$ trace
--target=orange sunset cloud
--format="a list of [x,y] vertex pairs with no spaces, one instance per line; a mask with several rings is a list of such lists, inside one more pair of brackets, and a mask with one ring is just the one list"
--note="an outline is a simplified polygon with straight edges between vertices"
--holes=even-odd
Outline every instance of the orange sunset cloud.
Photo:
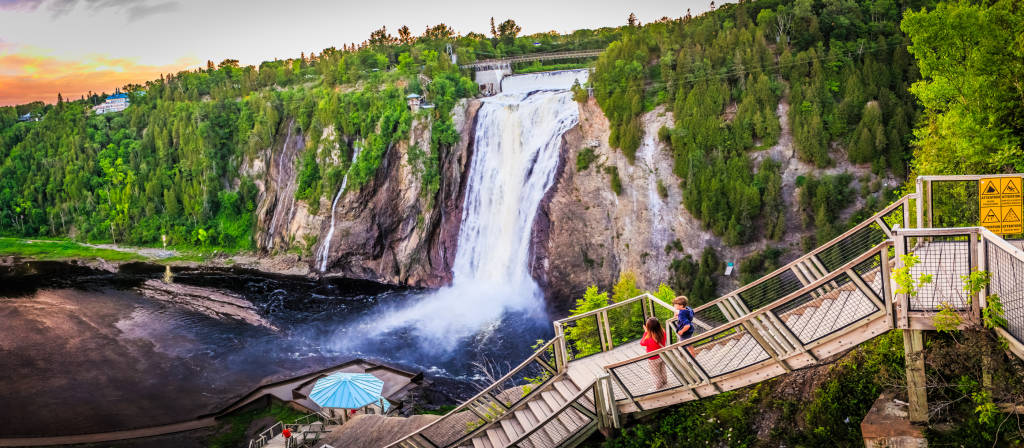
[[89,55],[77,61],[62,60],[52,56],[25,52],[3,52],[0,47],[0,105],[20,104],[35,101],[55,102],[58,93],[69,99],[76,99],[90,92],[111,92],[115,89],[129,83],[141,83],[158,78],[163,73],[174,73],[198,64],[198,60],[183,58],[172,64],[159,66],[139,64],[130,59],[114,58],[101,55]]

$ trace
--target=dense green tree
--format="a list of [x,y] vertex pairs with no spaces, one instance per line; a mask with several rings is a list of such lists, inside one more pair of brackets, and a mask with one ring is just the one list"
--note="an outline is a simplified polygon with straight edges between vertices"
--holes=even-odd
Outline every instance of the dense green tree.
[[921,174],[958,174],[1024,170],[1024,159],[1021,152],[1021,140],[1024,133],[1024,52],[1024,10],[1019,2],[1003,0],[987,5],[965,2],[943,2],[933,10],[908,11],[900,27],[912,41],[909,51],[917,60],[923,79],[913,84],[911,90],[925,107],[925,121],[914,132],[917,151],[914,170]]

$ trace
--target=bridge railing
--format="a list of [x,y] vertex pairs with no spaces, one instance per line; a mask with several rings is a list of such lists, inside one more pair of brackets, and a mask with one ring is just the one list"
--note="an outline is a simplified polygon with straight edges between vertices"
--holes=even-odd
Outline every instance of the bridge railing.
[[643,326],[648,317],[657,316],[663,321],[670,317],[675,310],[672,306],[647,293],[588,312],[558,320],[553,323],[556,334],[556,339],[562,346],[564,361],[569,362],[612,350],[617,347],[637,341],[642,337],[644,331]]
[[544,53],[540,53],[512,56],[505,58],[479,60],[472,63],[461,65],[462,68],[476,68],[480,67],[501,65],[538,60],[547,60],[564,59],[584,57],[592,57],[600,54],[605,50],[576,50],[572,51],[567,51]]
[[556,338],[545,343],[522,363],[479,393],[442,417],[419,429],[415,432],[393,443],[388,447],[417,447],[421,446],[442,447],[457,446],[466,442],[479,434],[493,423],[527,403],[549,385],[559,374],[559,348]]
[[[889,240],[895,228],[906,228],[909,222],[909,202],[912,197],[908,195],[901,198],[852,228],[823,245],[776,270],[719,298],[694,308],[694,334],[699,335],[723,326],[782,298],[835,271],[880,243]],[[647,294],[636,297],[585,313],[565,318],[554,322],[556,337],[564,337],[564,359],[568,362],[611,350],[619,346],[639,340],[643,333],[642,326],[647,317],[654,316],[665,322],[671,342],[675,342],[673,307]]]
[[885,240],[821,278],[732,322],[650,353],[606,366],[607,371],[624,395],[615,397],[633,402],[638,409],[643,409],[636,399],[669,391],[691,389],[701,386],[712,385],[731,374],[757,365],[778,364],[787,372],[786,358],[807,352],[816,346],[844,334],[863,321],[876,319],[890,312],[883,299],[889,271],[881,266],[888,266],[891,241]]
[[876,245],[890,238],[894,228],[907,228],[909,224],[909,202],[912,197],[908,195],[901,198],[864,221],[819,247],[772,272],[719,298],[706,303],[695,308],[695,334],[700,334],[721,326],[777,300],[832,272]]
[[[979,180],[991,178],[1019,178],[1023,176],[1020,172],[1013,174],[963,175],[932,175],[918,176],[916,180],[916,195],[923,200],[915,202],[915,221],[920,224],[914,227],[922,228],[974,227],[980,222],[979,191]],[[1005,235],[1004,239],[1018,239],[1023,235]]]
[[996,295],[1001,303],[1006,321],[1006,328],[995,328],[996,332],[1006,340],[1010,349],[1019,357],[1024,358],[1024,298],[1024,284],[1020,280],[1024,273],[1024,250],[987,230],[981,229],[981,249],[979,253],[979,264],[981,269],[990,273],[989,285],[982,293],[980,306],[984,308],[990,295]]

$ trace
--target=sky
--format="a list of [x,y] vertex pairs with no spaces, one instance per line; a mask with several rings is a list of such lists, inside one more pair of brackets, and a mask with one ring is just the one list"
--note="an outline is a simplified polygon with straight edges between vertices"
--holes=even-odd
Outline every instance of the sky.
[[127,83],[141,83],[164,74],[206,65],[207,60],[237,59],[244,65],[256,65],[265,60],[284,59],[365,40],[373,30],[385,25],[392,34],[404,24],[418,35],[429,25],[444,22],[463,35],[472,31],[487,34],[492,15],[498,23],[510,17],[522,27],[525,34],[548,31],[569,32],[579,29],[622,25],[631,11],[643,22],[683,15],[689,7],[694,15],[708,10],[709,0],[515,0],[506,2],[453,0],[445,1],[404,0],[295,0],[279,2],[260,0],[0,0],[0,105],[19,104],[37,100],[55,103],[58,92],[73,100],[88,92],[109,92]]

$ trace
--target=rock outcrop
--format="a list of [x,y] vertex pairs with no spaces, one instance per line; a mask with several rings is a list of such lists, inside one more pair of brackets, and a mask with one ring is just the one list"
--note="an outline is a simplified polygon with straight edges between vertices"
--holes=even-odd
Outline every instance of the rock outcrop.
[[[641,279],[641,287],[652,289],[669,280],[671,261],[688,254],[697,259],[706,247],[713,247],[722,260],[737,262],[770,244],[790,249],[785,257],[794,258],[803,252],[798,243],[807,232],[800,225],[796,179],[799,175],[818,175],[848,172],[858,177],[870,174],[870,167],[850,164],[841,148],[834,148],[831,155],[836,164],[820,170],[796,158],[786,116],[786,103],[780,103],[777,115],[783,130],[779,143],[768,149],[751,153],[755,164],[766,157],[781,162],[783,170],[783,198],[787,207],[787,233],[783,241],[771,242],[761,239],[741,246],[728,246],[682,206],[682,191],[679,180],[672,171],[673,161],[670,147],[656,139],[661,126],[674,126],[672,114],[662,105],[643,115],[644,136],[633,164],[618,150],[608,146],[609,122],[594,98],[580,105],[580,124],[563,136],[563,163],[558,180],[552,189],[535,226],[535,242],[533,266],[535,275],[541,281],[554,308],[567,309],[590,284],[609,289],[621,272],[632,271]],[[584,150],[593,151],[594,159],[588,168],[579,171],[576,165],[577,156]],[[734,276],[719,278],[719,293],[738,286]],[[615,194],[610,186],[610,170],[616,171],[621,181],[621,194]],[[677,240],[683,253],[665,248]],[[860,199],[845,212],[844,216],[863,205]],[[881,179],[888,187],[896,184],[894,178]],[[860,181],[854,180],[853,188],[857,188]]]
[[[421,116],[414,120],[409,138],[389,147],[374,178],[357,190],[346,191],[333,209],[335,229],[330,233],[332,207],[335,191],[321,196],[318,213],[311,213],[309,205],[295,199],[297,163],[306,143],[301,133],[284,130],[285,138],[261,161],[266,168],[259,186],[262,192],[257,211],[257,245],[264,253],[297,252],[309,267],[308,273],[370,280],[390,284],[424,287],[439,287],[449,283],[461,217],[463,185],[470,158],[473,124],[480,101],[461,101],[453,111],[453,122],[461,137],[458,143],[440,154],[440,188],[436,194],[425,194],[420,168],[410,165],[408,153],[415,146],[426,151],[430,144],[430,120]],[[327,250],[326,269],[322,273],[316,256],[325,246],[328,234],[332,235]],[[322,141],[333,141],[334,136],[326,136]],[[287,123],[289,130],[295,124]]]

